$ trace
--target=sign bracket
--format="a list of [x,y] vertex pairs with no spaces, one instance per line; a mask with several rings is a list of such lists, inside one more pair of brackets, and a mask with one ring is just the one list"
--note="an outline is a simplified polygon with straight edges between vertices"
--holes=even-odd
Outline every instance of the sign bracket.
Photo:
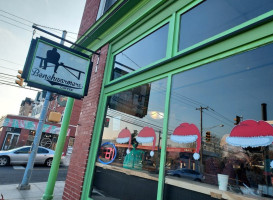
[[85,50],[92,53],[93,54],[100,55],[100,53],[98,53],[89,49],[86,48],[82,46],[72,42],[66,39],[64,39],[61,37],[47,31],[38,27],[37,25],[33,24],[32,28],[34,28],[34,31],[36,29],[47,34],[57,38],[60,39],[64,40],[64,41],[69,43],[75,46]]

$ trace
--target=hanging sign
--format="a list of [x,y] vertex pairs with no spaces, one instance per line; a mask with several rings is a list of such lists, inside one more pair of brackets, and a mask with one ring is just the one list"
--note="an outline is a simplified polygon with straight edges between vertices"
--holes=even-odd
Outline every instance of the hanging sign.
[[41,38],[33,39],[30,47],[24,68],[22,76],[28,84],[28,86],[34,87],[49,91],[71,97],[79,99],[83,98],[87,94],[92,68],[92,62],[90,62],[89,56],[70,48],[52,41],[42,37]]

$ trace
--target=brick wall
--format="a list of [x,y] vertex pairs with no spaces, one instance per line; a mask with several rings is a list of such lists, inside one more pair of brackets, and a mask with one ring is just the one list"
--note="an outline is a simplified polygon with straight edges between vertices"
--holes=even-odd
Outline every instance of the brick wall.
[[82,36],[91,26],[95,23],[99,7],[100,3],[100,0],[86,0],[86,2],[84,12],[82,18],[80,27],[78,37]]
[[75,141],[66,180],[63,196],[63,200],[73,200],[80,199],[81,195],[84,178],[89,152],[93,130],[99,99],[103,77],[106,60],[107,55],[108,45],[105,45],[101,50],[100,60],[97,73],[94,72],[95,68],[96,68],[95,63],[97,63],[97,56],[94,56],[94,64],[90,82],[88,94],[83,100],[82,108],[79,121],[79,124],[75,138]]
[[16,146],[17,147],[24,146],[26,143],[29,135],[29,131],[31,130],[25,129],[21,129],[21,132],[19,137],[18,142]]
[[78,123],[79,119],[82,106],[82,100],[76,100],[75,98],[75,100],[71,116],[70,122],[69,124],[76,126]]
[[6,131],[7,127],[3,127],[1,132],[0,133],[0,149],[1,151],[2,147],[6,134]]

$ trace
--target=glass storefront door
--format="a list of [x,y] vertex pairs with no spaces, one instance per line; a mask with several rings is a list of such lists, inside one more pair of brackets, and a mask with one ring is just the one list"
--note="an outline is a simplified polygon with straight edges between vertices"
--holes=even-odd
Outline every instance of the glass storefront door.
[[15,148],[17,144],[19,138],[19,134],[17,133],[8,132],[5,139],[4,144],[2,148],[2,150],[7,150]]

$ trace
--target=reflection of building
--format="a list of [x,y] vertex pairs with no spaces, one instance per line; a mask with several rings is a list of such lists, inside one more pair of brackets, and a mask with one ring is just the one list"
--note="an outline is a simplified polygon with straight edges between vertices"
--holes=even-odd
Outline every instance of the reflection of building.
[[[248,160],[241,160],[231,154],[229,158],[222,156],[220,142],[211,138],[209,142],[202,143],[202,161],[193,159],[193,153],[196,153],[197,144],[189,144],[193,149],[187,152],[182,148],[191,148],[180,143],[173,145],[167,137],[183,122],[194,124],[202,131],[204,137],[205,127],[221,123],[225,124],[224,128],[214,129],[215,136],[219,138],[225,134],[229,133],[234,126],[233,116],[242,115],[246,118],[260,120],[260,103],[272,103],[272,64],[273,38],[272,20],[273,1],[242,0],[174,1],[123,1],[87,0],[77,43],[100,53],[100,57],[93,55],[92,59],[95,65],[90,82],[88,96],[84,98],[77,133],[64,192],[64,199],[99,199],[95,189],[107,197],[118,199],[176,199],[180,197],[193,200],[202,199],[215,199],[212,195],[220,199],[240,199],[244,198],[238,188],[246,183],[254,192],[258,192],[258,187],[265,184],[263,179],[255,179],[255,177],[264,177],[263,171],[255,166],[247,168]],[[141,169],[134,170],[122,168],[129,143],[116,144],[118,156],[112,163],[105,165],[97,161],[100,141],[113,143],[122,129],[128,128],[132,136],[135,129],[138,133],[146,127],[152,127],[156,133],[156,146],[154,156],[149,155],[152,144],[141,143],[138,147],[141,151],[145,151]],[[205,181],[208,185],[197,182],[189,182],[182,177],[176,178],[167,176],[164,169],[183,168],[193,169],[204,168]],[[218,190],[217,177],[218,173],[228,173],[232,179],[230,183],[234,184],[237,175],[238,179],[237,190],[223,192]],[[148,104],[132,104],[132,90],[145,86],[150,83]],[[142,106],[147,106],[147,112],[157,111],[162,113],[161,118],[151,117],[146,112],[139,117],[133,113]],[[110,120],[110,125],[104,128],[105,114]],[[184,143],[194,142],[196,138],[189,136]],[[200,106],[210,106],[202,111],[201,120],[199,110]],[[106,2],[112,2],[111,6],[104,10]]]
[[33,106],[34,102],[33,100],[29,98],[24,98],[26,99],[22,101],[20,108],[19,115],[26,116],[31,116]]
[[148,84],[144,85],[140,88],[135,88],[122,94],[117,94],[112,97],[109,103],[109,108],[110,108],[114,110],[126,113],[135,116],[142,118],[146,115],[147,115],[147,110],[149,101],[150,91],[150,86],[151,85]]

